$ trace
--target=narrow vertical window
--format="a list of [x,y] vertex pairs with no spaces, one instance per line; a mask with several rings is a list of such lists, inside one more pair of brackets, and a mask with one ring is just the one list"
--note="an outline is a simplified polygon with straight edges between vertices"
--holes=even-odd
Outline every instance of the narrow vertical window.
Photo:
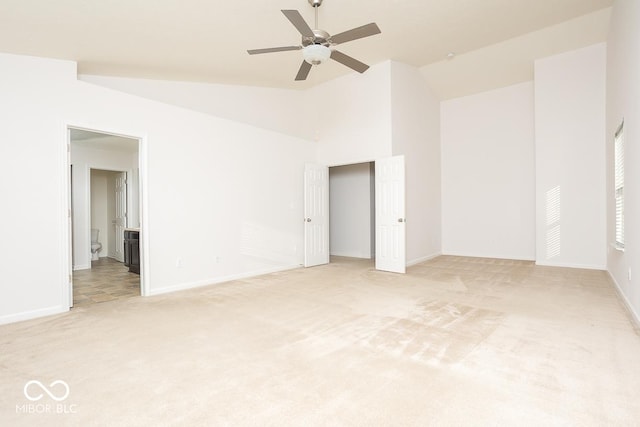
[[615,134],[614,145],[614,152],[615,166],[614,164],[615,175],[614,179],[615,183],[615,231],[616,247],[623,249],[625,241],[624,238],[624,121],[619,127]]

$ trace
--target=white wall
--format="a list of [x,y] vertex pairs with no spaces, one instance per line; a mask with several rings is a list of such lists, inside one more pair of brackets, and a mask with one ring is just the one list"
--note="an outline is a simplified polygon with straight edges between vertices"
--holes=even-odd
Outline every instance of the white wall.
[[440,102],[428,86],[417,68],[398,62],[391,62],[391,108],[392,130],[392,155],[405,155],[406,203],[406,256],[408,266],[441,254],[441,198],[440,137]]
[[371,189],[372,183],[369,163],[349,165],[329,168],[330,202],[330,251],[331,255],[361,258],[371,258],[374,234],[372,234],[371,213],[374,208],[371,196]]
[[296,90],[189,82],[169,81],[88,75],[81,75],[80,79],[84,81],[158,101],[249,124],[266,129],[310,139],[314,136],[305,119],[305,114],[315,109],[310,105],[305,109],[304,92]]
[[640,2],[633,0],[615,0],[613,7],[607,50],[607,109],[606,132],[607,198],[607,243],[613,243],[615,239],[615,202],[613,174],[613,135],[624,117],[625,157],[625,252],[614,250],[609,246],[607,267],[633,313],[637,322],[640,322],[640,292],[638,276],[640,272],[640,225],[638,221],[640,217],[640,135],[640,73]]
[[442,102],[441,109],[442,163],[442,252],[446,254],[533,260],[535,256],[535,202],[534,125],[533,82],[528,82],[504,88]]
[[536,261],[540,264],[605,269],[606,262],[605,161],[605,111],[606,47],[604,43],[535,61],[536,204]]
[[[73,166],[73,183],[72,187],[73,193],[73,266],[74,270],[86,269],[91,267],[90,245],[91,213],[90,205],[91,201],[90,184],[90,169],[96,169],[118,171],[127,171],[130,175],[138,168],[138,154],[115,150],[91,148],[88,144],[81,141],[71,143],[71,162]],[[129,206],[138,206],[137,191],[131,191],[128,200]],[[103,245],[108,242],[108,228],[101,231],[100,237]],[[101,255],[108,255],[108,245],[103,247]],[[131,210],[132,218],[135,218],[135,210]],[[135,183],[131,182],[130,188],[135,189]]]
[[[147,207],[142,226],[145,255],[148,261],[144,275],[150,295],[299,265],[302,261],[302,180],[304,163],[314,160],[314,144],[304,140],[114,91],[76,80],[75,64],[71,62],[0,54],[0,90],[2,94],[0,140],[12,142],[0,145],[0,180],[5,200],[17,209],[8,210],[2,226],[3,279],[0,285],[0,324],[65,311],[68,307],[66,255],[63,250],[67,240],[66,219],[66,129],[68,125],[143,138],[144,185]],[[37,246],[42,253],[58,254],[38,260],[38,268],[33,270],[33,251]],[[22,177],[19,186],[11,185],[17,176]],[[183,261],[177,268],[177,258]]]
[[320,85],[305,91],[305,100],[301,108],[317,142],[317,161],[321,164],[333,166],[360,163],[391,156],[391,114],[390,61],[373,66],[364,74],[352,73]]
[[287,134],[317,141],[319,163],[333,166],[360,163],[391,155],[390,61],[373,66],[364,74],[352,73],[304,91],[188,82],[180,82],[86,75],[79,76],[83,81],[139,96]]
[[[73,83],[76,64],[60,61],[47,61],[35,58],[0,55],[0,91],[2,98],[0,113],[2,120],[0,127],[0,181],[5,203],[13,208],[4,210],[0,224],[0,251],[3,255],[1,263],[2,279],[0,283],[0,323],[49,314],[63,310],[63,277],[66,273],[61,249],[64,236],[61,224],[66,217],[63,202],[63,160],[66,156],[66,149],[60,140],[65,141],[66,134],[59,115],[60,102],[67,99],[64,89]],[[36,253],[48,255],[37,258]]]
[[440,61],[422,67],[421,71],[427,80],[436,90],[437,95],[444,100],[480,93],[498,88],[534,80],[533,62],[537,59],[573,50],[605,41],[609,26],[610,8],[606,7],[590,13],[537,30],[470,51],[457,53],[454,58],[444,58]]
[[111,179],[111,172],[100,170],[91,170],[91,202],[91,220],[90,225],[91,229],[99,229],[98,241],[103,245],[99,252],[99,256],[103,257],[111,255],[108,236],[108,231],[113,227],[109,227],[110,223],[108,209],[108,180]]

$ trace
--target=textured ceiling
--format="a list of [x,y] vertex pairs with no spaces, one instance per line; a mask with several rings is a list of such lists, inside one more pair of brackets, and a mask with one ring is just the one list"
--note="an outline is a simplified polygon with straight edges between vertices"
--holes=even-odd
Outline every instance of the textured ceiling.
[[[100,1],[78,0],[0,0],[0,52],[33,55],[78,61],[79,73],[292,88],[306,88],[353,71],[333,61],[314,68],[306,82],[292,81],[302,60],[300,52],[294,51],[252,56],[246,53],[247,49],[300,44],[299,34],[281,13],[280,9],[298,9],[312,27],[314,12],[306,0],[233,0],[118,0]],[[319,11],[319,27],[333,34],[371,22],[379,24],[382,34],[340,45],[340,50],[370,65],[391,59],[422,67],[442,61],[450,51],[461,55],[611,6],[612,0],[325,0]],[[586,40],[594,39],[588,34],[576,34]],[[576,39],[574,45],[587,43]]]

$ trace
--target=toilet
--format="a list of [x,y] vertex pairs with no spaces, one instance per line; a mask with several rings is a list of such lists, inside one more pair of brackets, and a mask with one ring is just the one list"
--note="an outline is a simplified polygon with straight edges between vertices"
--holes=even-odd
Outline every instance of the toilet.
[[92,256],[91,257],[92,261],[100,260],[99,259],[99,252],[102,248],[102,244],[98,242],[99,234],[99,229],[91,229],[91,252]]

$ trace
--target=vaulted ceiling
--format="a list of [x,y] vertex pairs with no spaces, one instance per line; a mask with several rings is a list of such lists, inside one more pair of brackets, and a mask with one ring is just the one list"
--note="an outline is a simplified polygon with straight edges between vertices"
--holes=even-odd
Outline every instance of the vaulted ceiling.
[[[293,82],[301,61],[301,52],[293,51],[251,56],[246,53],[247,49],[300,44],[300,35],[279,10],[297,8],[312,27],[315,13],[307,0],[117,0],[101,1],[79,0],[0,0],[0,52],[50,57],[78,61],[78,73],[289,88],[307,88],[353,71],[333,61],[314,68],[306,82]],[[381,34],[340,45],[340,50],[370,65],[390,59],[421,67],[436,87],[443,76],[450,79],[448,84],[456,85],[455,76],[461,73],[460,81],[468,80],[469,68],[479,61],[482,72],[491,74],[491,63],[504,72],[511,56],[530,58],[601,41],[606,36],[607,14],[592,14],[609,7],[614,0],[325,0],[319,10],[319,27],[333,34],[375,21],[382,30]],[[595,24],[589,21],[566,35],[562,30],[531,38],[527,35],[587,14],[598,17]],[[452,91],[441,89],[440,97],[451,97]],[[447,61],[448,52],[455,52],[455,59]],[[509,40],[521,41],[509,46]]]

